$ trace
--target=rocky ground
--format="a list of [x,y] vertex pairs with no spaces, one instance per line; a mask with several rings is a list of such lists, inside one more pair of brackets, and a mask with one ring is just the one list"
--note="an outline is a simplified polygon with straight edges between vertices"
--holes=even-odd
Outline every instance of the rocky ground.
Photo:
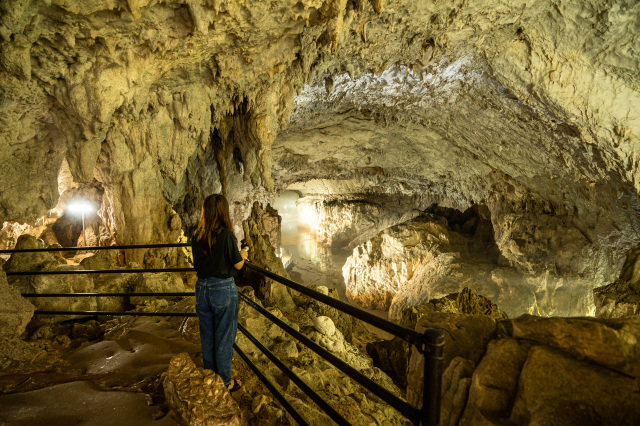
[[[290,417],[240,358],[234,357],[233,374],[245,381],[242,389],[230,396],[218,377],[201,369],[197,323],[193,317],[163,318],[148,317],[32,319],[33,305],[17,293],[30,283],[32,292],[50,291],[51,287],[37,285],[40,280],[11,277],[9,283],[0,272],[3,313],[1,322],[2,356],[0,360],[3,410],[0,419],[8,424],[34,424],[75,419],[94,424],[129,416],[139,424],[294,424]],[[620,319],[519,317],[511,320],[491,301],[466,288],[460,292],[401,310],[400,324],[418,331],[434,326],[445,331],[445,348],[442,405],[443,424],[525,424],[550,422],[556,424],[632,424],[639,415],[640,399],[638,368],[640,324],[624,302],[618,310]],[[398,339],[386,340],[368,331],[362,323],[320,303],[266,283],[241,288],[242,293],[297,330],[399,396],[417,405],[421,399],[422,356]],[[353,424],[408,424],[405,419],[278,328],[241,301],[240,323]],[[304,417],[317,424],[329,424],[331,420],[240,333],[236,343],[281,391]],[[244,223],[253,257],[286,274],[269,243],[259,214]],[[192,298],[131,305],[138,311],[194,312]],[[16,269],[20,260],[33,269],[56,266],[48,255],[14,255],[3,269]],[[637,249],[630,253],[619,282],[635,289]],[[78,400],[78,404],[63,404],[51,415],[54,396]],[[82,262],[108,267],[109,258],[100,253]],[[171,290],[172,284],[150,280],[160,286],[147,288],[153,291]],[[261,301],[253,288],[263,289],[273,287]],[[78,410],[79,403],[91,408],[100,399],[102,409]],[[337,298],[337,291],[315,286],[316,290]],[[39,244],[27,235],[19,240],[21,245]],[[193,288],[191,283],[181,281],[173,290]],[[120,407],[112,416],[104,406]],[[149,279],[138,278],[140,286]],[[69,309],[78,302],[69,300]],[[65,289],[70,284],[60,281]]]

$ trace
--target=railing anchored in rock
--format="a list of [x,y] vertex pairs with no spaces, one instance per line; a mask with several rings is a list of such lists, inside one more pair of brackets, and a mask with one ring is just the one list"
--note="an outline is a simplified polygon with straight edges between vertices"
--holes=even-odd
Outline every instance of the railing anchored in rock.
[[[408,329],[299,284],[246,261],[247,267],[292,289],[403,339],[413,345],[424,357],[423,399],[421,408],[417,408],[378,384],[339,358],[281,320],[248,297],[240,293],[240,299],[281,328],[290,335],[332,364],[383,401],[394,408],[414,424],[434,426],[439,424],[444,336],[442,331],[435,329],[428,329],[423,333]],[[282,362],[242,325],[238,323],[238,329],[272,362],[333,420],[340,425],[350,425],[347,420]],[[171,268],[167,269],[119,269],[97,270],[45,270],[41,271],[7,272],[6,276],[45,275],[148,273],[169,272],[192,272],[194,268]],[[54,252],[162,248],[191,247],[187,242],[175,244],[160,244],[49,248],[10,250],[0,250],[0,254],[6,254],[36,252]],[[23,297],[179,297],[194,296],[194,292],[167,292],[165,293],[44,293],[22,294]],[[281,393],[239,347],[234,344],[234,349],[299,425],[308,424]],[[115,316],[173,316],[177,317],[196,316],[195,313],[164,312],[61,311],[35,310],[34,315],[92,315]]]

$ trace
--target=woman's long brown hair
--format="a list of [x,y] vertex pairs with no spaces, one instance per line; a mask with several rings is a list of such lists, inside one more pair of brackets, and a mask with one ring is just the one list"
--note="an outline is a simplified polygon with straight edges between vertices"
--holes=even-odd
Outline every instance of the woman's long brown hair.
[[212,194],[205,199],[202,208],[199,222],[195,232],[195,238],[199,245],[207,256],[209,256],[216,241],[216,237],[223,228],[232,230],[232,223],[230,217],[229,206],[227,201],[223,194]]

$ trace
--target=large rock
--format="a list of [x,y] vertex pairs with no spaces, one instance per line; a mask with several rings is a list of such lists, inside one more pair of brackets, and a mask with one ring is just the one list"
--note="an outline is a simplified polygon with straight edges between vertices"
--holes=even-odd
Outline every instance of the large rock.
[[[110,273],[106,274],[91,274],[95,292],[100,293],[128,293],[132,291],[134,287],[142,278],[141,274],[133,274],[127,273],[119,274]],[[102,270],[117,269],[117,252],[114,250],[100,250],[94,255],[83,259],[80,263],[81,269],[90,270]],[[126,297],[100,297],[96,298],[97,310],[117,312],[122,311],[127,307],[130,298]],[[139,267],[139,265],[129,265],[126,269],[135,267]]]
[[198,369],[186,352],[173,356],[163,381],[164,391],[167,402],[175,418],[183,425],[202,425],[213,426],[224,425],[231,426],[244,424],[242,414],[236,401],[232,398],[221,377],[210,370]]
[[572,358],[561,352],[545,347],[533,347],[530,352],[518,379],[518,388],[509,420],[515,424],[570,424],[593,425],[611,424],[620,425],[636,425],[640,415],[640,395],[638,388],[637,376],[630,377],[599,366]]
[[410,353],[410,346],[408,342],[398,337],[392,338],[394,339],[371,342],[366,345],[367,354],[371,357],[375,366],[392,375],[400,387],[405,389],[407,385],[407,366]]
[[18,290],[8,285],[5,272],[0,268],[0,338],[10,338],[19,337],[25,330],[27,325],[31,319],[35,308],[33,304],[21,296]]
[[[172,273],[142,273],[139,278],[133,281],[132,292],[137,293],[160,293],[183,292],[187,292],[187,289],[182,279],[178,274]],[[155,308],[167,306],[167,301],[160,296],[134,296],[130,298],[130,303],[134,305],[140,305]],[[126,283],[127,278],[125,276],[124,281]],[[134,279],[130,277],[128,279]]]
[[523,316],[512,321],[512,337],[545,344],[563,351],[578,359],[593,362],[623,374],[633,377],[640,377],[640,365],[637,361],[640,357],[640,345],[638,339],[640,335],[640,319],[599,321],[591,318],[544,318],[529,316]]
[[473,373],[474,364],[470,361],[461,357],[455,357],[443,373],[442,378],[441,408],[440,417],[440,424],[444,426],[450,425],[453,426],[458,424],[464,408],[467,403],[471,381],[471,376]]
[[400,323],[405,327],[413,329],[423,316],[427,316],[435,312],[465,314],[474,315],[484,315],[496,320],[507,319],[506,314],[500,310],[498,306],[490,300],[483,296],[478,294],[466,286],[463,290],[438,299],[432,299],[426,304],[411,308],[404,311],[401,318]]
[[[17,289],[22,293],[76,293],[91,292],[95,289],[91,276],[83,274],[72,274],[66,275],[52,274],[47,275],[13,276],[9,277],[9,284]],[[14,253],[5,266],[6,272],[31,271],[52,271],[79,270],[80,266],[60,264],[56,258],[47,252],[36,252],[34,253]],[[89,298],[47,297],[45,298],[32,298],[32,302],[38,310],[65,311],[95,311],[97,304],[95,298]],[[43,242],[30,235],[23,235],[17,240],[16,249],[43,248]],[[57,321],[64,321],[70,317],[57,315],[52,318]]]
[[461,420],[461,424],[468,425],[488,424],[498,418],[508,419],[514,398],[518,389],[518,379],[523,366],[527,358],[530,343],[520,343],[514,338],[492,340],[487,347],[487,352],[473,373],[466,405],[451,413],[459,418],[464,410],[464,415]]
[[[442,364],[445,371],[454,358],[459,357],[466,359],[476,365],[485,353],[486,347],[490,340],[495,338],[497,330],[496,321],[486,316],[476,315],[464,315],[440,313],[436,313],[424,318],[416,325],[415,330],[421,333],[430,328],[443,329],[445,336],[445,349]],[[415,405],[421,405],[423,390],[424,357],[415,347],[411,347],[411,353],[407,370],[407,401]]]
[[[72,274],[70,275],[37,275],[32,277],[31,284],[35,293],[89,293],[94,291],[94,287],[92,279],[89,275],[81,274]],[[43,298],[33,297],[33,304],[40,310],[63,311],[95,311],[97,308],[97,302],[96,298],[84,297],[75,298],[65,297],[49,297]],[[70,266],[61,265],[55,270],[76,270],[81,269],[77,266]],[[57,315],[52,318],[57,321],[62,321],[70,318],[68,315]]]
[[602,318],[624,318],[640,316],[640,291],[638,291],[637,284],[626,282],[617,281],[606,286],[598,287],[593,290],[593,295],[595,306],[595,316]]
[[[428,216],[421,216],[406,223],[388,228],[370,240],[354,249],[353,254],[347,261],[343,268],[347,297],[351,300],[371,309],[388,309],[397,293],[415,287],[412,282],[415,275],[427,269],[432,277],[447,273],[447,268],[456,258],[450,246],[450,236],[446,226],[446,220],[440,221]],[[418,304],[429,299],[428,287],[420,294],[425,300],[417,300]],[[423,284],[421,290],[425,289]]]
[[623,318],[640,315],[640,245],[629,251],[619,277],[616,281],[608,285],[602,286],[594,289],[593,293],[596,310],[594,315],[604,318]]

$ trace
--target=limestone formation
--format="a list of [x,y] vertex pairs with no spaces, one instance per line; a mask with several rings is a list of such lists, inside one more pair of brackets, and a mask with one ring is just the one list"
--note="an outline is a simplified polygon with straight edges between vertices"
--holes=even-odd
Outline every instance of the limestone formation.
[[[251,215],[243,224],[244,228],[245,241],[249,248],[249,260],[259,266],[286,278],[290,278],[281,261],[275,254],[274,246],[270,241],[269,236],[265,230],[262,218],[264,214],[263,209],[258,203],[254,203]],[[294,302],[287,288],[282,284],[251,271],[247,271],[244,280],[247,284],[251,284],[256,289],[260,290],[261,296],[265,298],[268,305],[277,307],[283,311],[291,311],[295,306]]]
[[541,315],[585,315],[593,312],[592,281],[577,275],[568,274],[561,276],[551,272],[540,274],[529,273],[513,266],[504,266],[497,254],[491,231],[479,226],[485,222],[476,216],[461,224],[456,224],[456,218],[427,213],[408,221],[386,229],[355,249],[343,268],[348,298],[366,307],[389,310],[389,317],[397,321],[401,320],[405,310],[425,304],[429,299],[440,298],[468,287],[486,296],[490,303],[498,303],[511,317],[525,313]]
[[5,272],[0,269],[0,338],[14,338],[19,337],[25,330],[28,323],[31,319],[35,308],[31,302],[21,296],[18,290],[8,285]]
[[610,284],[600,287],[594,289],[595,315],[599,317],[608,318],[622,318],[640,315],[640,262],[638,262],[640,254],[640,247],[635,247],[627,253],[627,257],[619,277],[616,281]]
[[[154,273],[152,274],[141,274],[141,277],[135,281],[132,287],[132,292],[137,293],[169,293],[173,292],[180,293],[188,292],[181,277],[174,273]],[[140,306],[141,305],[153,309],[160,307],[164,307],[168,306],[168,302],[161,297],[147,296],[134,296],[130,298],[131,304]]]
[[172,410],[174,416],[180,424],[189,425],[240,425],[244,424],[241,412],[237,404],[230,394],[223,382],[221,377],[210,370],[198,369],[186,352],[173,357],[165,376],[163,384],[167,401]]
[[[424,317],[416,329],[421,330],[426,326],[444,329],[447,344],[443,364],[444,369],[442,395],[443,424],[456,424],[465,425],[510,423],[517,424],[543,423],[548,424],[633,424],[639,413],[640,401],[637,389],[639,345],[637,339],[640,323],[635,319],[605,321],[588,318],[547,318],[528,316],[499,322],[498,327],[487,317],[479,321],[469,322],[470,317],[453,314],[431,314]],[[413,403],[420,403],[422,396],[422,356],[413,348],[408,370],[407,399]]]
[[[77,293],[92,292],[94,288],[93,282],[90,276],[82,274],[60,275],[47,274],[43,275],[11,276],[8,281],[10,285],[23,293]],[[51,254],[43,252],[35,252],[31,253],[14,253],[4,267],[7,272],[33,271],[72,270],[80,269],[79,265],[70,265],[60,264]],[[97,306],[95,298],[47,298],[31,298],[32,302],[38,310],[66,311],[95,311]],[[25,234],[19,238],[16,245],[16,249],[43,248],[43,242],[32,236]],[[58,315],[53,317],[55,321],[62,321],[70,317]]]
[[[314,215],[313,231],[327,244],[356,247],[345,269],[349,298],[368,307],[388,309],[390,318],[400,322],[413,308],[468,288],[486,297],[513,318],[527,312],[541,317],[599,315],[609,320],[504,318],[491,305],[477,302],[494,316],[417,312],[416,327],[439,326],[448,331],[446,421],[466,423],[629,423],[640,417],[637,387],[637,323],[638,305],[635,253],[623,268],[624,252],[638,245],[640,224],[638,140],[640,133],[640,4],[634,0],[428,1],[406,0],[174,0],[170,1],[4,0],[0,8],[0,248],[28,248],[53,245],[170,243],[189,240],[205,196],[221,192],[229,198],[235,234],[249,244],[251,260],[287,277],[273,251],[277,234],[260,211],[278,191],[294,190],[302,197],[300,205]],[[322,392],[348,409],[351,423],[403,423],[370,394],[340,381],[333,369],[251,315],[245,321],[312,383],[328,384]],[[303,301],[280,285],[244,277],[267,307],[336,353],[347,354],[359,325]],[[188,288],[189,279],[44,275],[8,278],[9,286],[22,293]],[[182,249],[126,251],[116,264],[158,268],[187,266],[189,254]],[[3,266],[5,272],[79,269],[74,259],[39,253],[14,254]],[[123,301],[33,299],[38,309],[118,309]],[[95,202],[98,212],[85,224],[87,237],[80,236],[78,221],[64,211],[68,200],[77,195]],[[278,372],[268,372],[312,422],[323,423],[327,419]],[[261,398],[255,408],[275,421],[288,420]],[[319,315],[329,317],[337,331],[321,333],[312,327]],[[452,212],[427,210],[433,206],[475,213],[459,223]],[[408,379],[419,380],[419,357],[410,358]],[[419,384],[409,383],[408,398],[419,400]]]
[[[337,408],[348,421],[355,425],[368,425],[373,423],[394,424],[408,424],[406,420],[387,405],[379,401],[375,396],[346,377],[332,365],[313,353],[304,345],[286,345],[292,342],[287,334],[252,308],[240,302],[239,322],[264,345],[273,352],[296,374],[332,405]],[[316,317],[313,310],[308,311],[298,310],[285,313],[273,308],[268,308],[271,313],[308,337],[350,365],[395,394],[400,395],[399,391],[388,376],[374,366],[369,358],[345,340],[342,334],[329,317]],[[304,393],[269,361],[239,331],[237,341],[238,346],[247,353],[271,382],[280,385],[284,383],[282,391],[308,422],[316,421],[322,424],[330,421],[326,415],[317,409]],[[242,292],[248,297],[259,303],[250,287],[243,287]],[[273,416],[267,415],[266,420],[273,421]],[[282,424],[276,421],[264,424]]]

